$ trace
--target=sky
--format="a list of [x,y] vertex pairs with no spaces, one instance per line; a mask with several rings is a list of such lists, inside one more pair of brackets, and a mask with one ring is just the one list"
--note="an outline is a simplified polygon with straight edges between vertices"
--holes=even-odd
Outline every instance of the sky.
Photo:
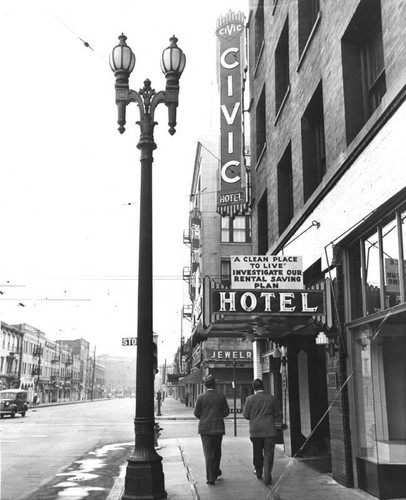
[[0,5],[0,36],[2,75],[0,83],[0,242],[0,319],[9,324],[27,323],[41,330],[52,340],[85,338],[98,353],[130,357],[135,356],[136,347],[122,347],[122,337],[136,337],[139,212],[139,151],[136,147],[139,138],[138,111],[135,104],[128,105],[126,131],[122,136],[118,131],[113,75],[107,58],[123,32],[136,57],[136,65],[130,79],[130,88],[138,91],[148,77],[156,91],[165,89],[165,78],[160,69],[160,56],[174,34],[186,56],[186,67],[181,79],[176,135],[168,135],[167,108],[160,104],[156,113],[155,141],[158,147],[154,153],[153,175],[154,245],[154,330],[159,336],[159,362],[171,362],[179,344],[182,330],[187,339],[191,323],[181,319],[181,305],[189,303],[187,287],[182,279],[182,267],[189,265],[189,250],[183,243],[183,230],[188,228],[189,198],[197,141],[203,135],[218,134],[219,107],[216,68],[216,19],[230,10],[248,12],[248,0],[209,0],[201,4],[187,0],[123,1],[119,0],[1,0]]

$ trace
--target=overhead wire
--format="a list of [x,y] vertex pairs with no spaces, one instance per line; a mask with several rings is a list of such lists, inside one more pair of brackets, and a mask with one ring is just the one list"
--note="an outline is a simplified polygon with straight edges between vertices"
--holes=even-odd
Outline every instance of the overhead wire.
[[86,41],[81,37],[69,26],[52,11],[48,9],[48,12],[60,23],[69,31],[79,40],[81,41],[86,48],[88,48],[96,54],[104,63],[108,64],[108,61],[100,54]]

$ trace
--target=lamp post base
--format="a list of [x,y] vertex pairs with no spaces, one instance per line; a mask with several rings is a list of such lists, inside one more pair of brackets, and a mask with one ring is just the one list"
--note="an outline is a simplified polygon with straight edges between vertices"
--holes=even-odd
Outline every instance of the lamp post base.
[[158,459],[151,461],[133,461],[129,457],[126,472],[124,493],[120,500],[155,500],[167,498],[167,492],[165,491],[164,476],[162,466],[162,457],[157,455]]

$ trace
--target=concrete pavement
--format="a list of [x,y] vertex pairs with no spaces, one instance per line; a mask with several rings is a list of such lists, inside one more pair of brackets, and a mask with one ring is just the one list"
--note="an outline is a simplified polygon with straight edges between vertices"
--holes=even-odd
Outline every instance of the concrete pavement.
[[[268,487],[253,474],[251,441],[246,437],[233,437],[229,421],[223,443],[223,452],[221,464],[222,474],[213,487],[206,484],[204,459],[200,437],[171,439],[160,439],[158,452],[163,458],[163,469],[165,477],[165,487],[169,499],[180,500],[296,500],[304,499],[323,500],[372,500],[376,498],[358,489],[349,489],[335,482],[329,474],[322,474],[307,466],[303,462],[286,456],[280,446],[276,448],[273,475],[274,483]],[[161,415],[155,418],[164,427],[164,420],[177,420],[192,419],[197,421],[193,415],[193,409],[172,398],[166,398],[162,404]],[[120,476],[116,480],[107,498],[109,500],[120,500],[124,487],[125,463],[123,463]],[[232,415],[229,419],[234,420]]]

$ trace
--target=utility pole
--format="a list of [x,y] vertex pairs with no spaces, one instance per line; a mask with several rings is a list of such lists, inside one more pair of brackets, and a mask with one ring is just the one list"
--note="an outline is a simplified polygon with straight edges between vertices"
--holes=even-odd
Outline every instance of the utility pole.
[[93,401],[93,394],[94,388],[95,374],[96,356],[96,347],[94,347],[93,365],[93,369],[91,387],[91,401]]
[[19,355],[18,374],[18,388],[22,387],[21,386],[21,381],[22,367],[23,351],[23,347],[24,331],[23,333],[20,329],[21,335],[20,340],[19,351]]

